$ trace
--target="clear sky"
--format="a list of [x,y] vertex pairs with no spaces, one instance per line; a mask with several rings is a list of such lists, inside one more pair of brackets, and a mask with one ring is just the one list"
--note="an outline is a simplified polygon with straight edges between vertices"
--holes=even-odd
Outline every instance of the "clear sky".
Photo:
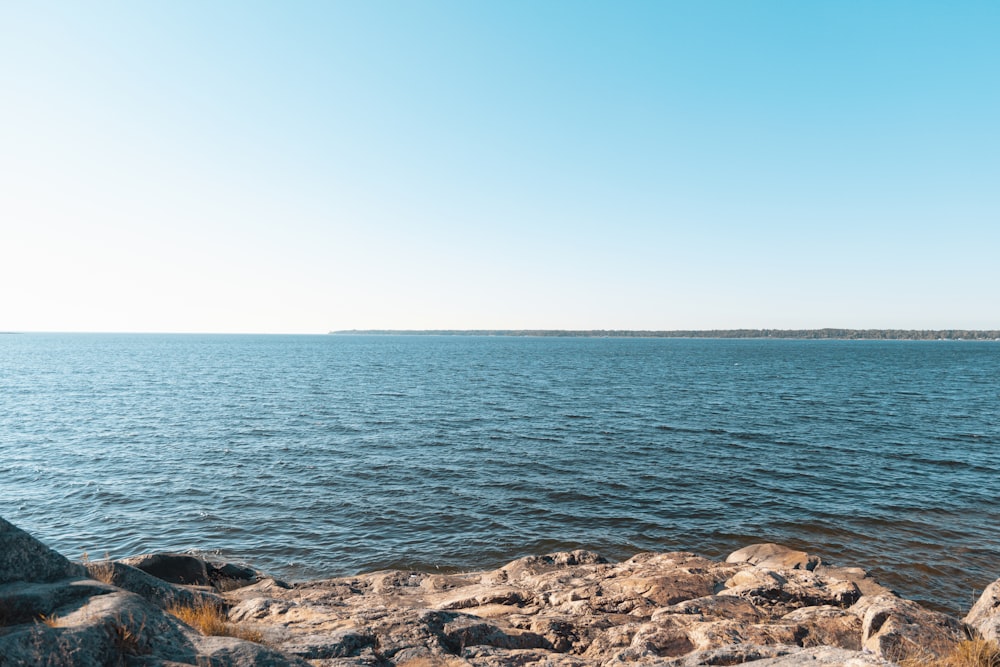
[[848,1],[540,1],[92,2],[8,0],[0,4],[0,331],[320,332],[350,328],[1000,328],[1000,2]]

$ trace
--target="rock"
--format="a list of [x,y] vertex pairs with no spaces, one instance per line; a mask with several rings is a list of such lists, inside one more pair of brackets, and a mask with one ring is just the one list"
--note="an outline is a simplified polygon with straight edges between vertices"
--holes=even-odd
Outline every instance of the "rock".
[[166,609],[173,605],[195,605],[209,603],[224,607],[224,601],[222,597],[208,591],[189,588],[169,583],[146,572],[123,562],[100,561],[88,563],[86,567],[87,571],[94,579],[137,594],[160,607]]
[[34,622],[17,625],[0,634],[0,667],[23,667],[29,665],[51,665],[57,667],[83,667],[125,664],[210,664],[214,667],[246,667],[266,665],[270,667],[305,667],[305,663],[263,646],[231,637],[204,637],[155,605],[132,593],[106,586],[98,595],[72,602],[57,609],[45,623]]
[[119,562],[141,570],[157,578],[167,582],[177,584],[206,586],[211,585],[206,562],[199,558],[184,554],[152,553],[121,559]]
[[117,562],[143,571],[165,582],[181,585],[194,586],[213,586],[217,591],[225,592],[255,584],[267,577],[263,573],[252,568],[234,563],[209,561],[192,555],[167,553],[152,553],[122,559]]
[[539,556],[528,556],[514,561],[502,567],[496,574],[501,576],[503,580],[515,581],[528,576],[537,575],[558,568],[566,568],[570,566],[604,564],[609,562],[597,553],[581,550],[577,550],[570,552],[560,552]]
[[58,609],[75,604],[84,604],[87,599],[96,595],[106,594],[115,590],[113,587],[87,580],[73,581],[64,581],[43,583],[23,582],[15,582],[0,586],[0,627],[39,622],[44,619],[54,616]]
[[229,563],[218,563],[210,561],[205,561],[206,569],[210,583],[218,590],[223,592],[251,585],[265,578],[264,574],[250,567]]
[[0,667],[47,665],[53,667],[104,667],[110,665],[158,666],[207,664],[217,667],[307,667],[305,662],[259,644],[232,637],[205,637],[162,609],[173,603],[193,605],[224,602],[218,595],[166,583],[140,570],[118,563],[89,563],[90,574],[105,581],[85,578],[89,570],[66,559],[0,518]]
[[749,569],[742,570],[725,582],[726,588],[717,594],[742,597],[753,603],[756,607],[769,609],[774,614],[783,615],[797,608],[824,605],[848,607],[856,602],[862,595],[854,582],[825,578],[807,570],[791,569],[778,573],[758,565]]
[[804,646],[830,646],[855,651],[861,650],[861,619],[849,610],[830,605],[800,608],[781,617],[781,622],[796,626],[795,635],[798,643]]
[[726,559],[726,563],[748,563],[771,569],[799,569],[814,570],[821,562],[819,558],[800,551],[793,550],[783,546],[771,543],[761,543],[747,546],[730,554]]
[[884,596],[864,596],[849,610],[862,619],[862,646],[872,651],[881,657],[898,662],[908,659],[926,660],[928,656],[943,657],[952,651],[956,644],[966,639],[965,629],[960,621],[944,614],[925,609],[915,602],[896,597]]
[[656,667],[702,667],[706,665],[719,665],[756,664],[760,661],[788,655],[795,655],[802,650],[795,646],[775,645],[762,646],[739,644],[727,644],[709,649],[695,651],[684,656],[661,663]]
[[986,587],[981,596],[964,619],[965,623],[972,627],[981,635],[983,639],[1000,642],[1000,578]]
[[820,564],[813,569],[814,574],[833,579],[852,582],[857,585],[862,595],[896,595],[891,590],[879,584],[869,576],[864,569],[856,567],[836,567]]
[[895,664],[868,652],[847,650],[840,648],[825,646],[820,646],[795,650],[778,657],[756,660],[746,663],[749,667],[801,667],[805,665],[820,667],[891,667]]
[[12,582],[51,582],[70,577],[83,575],[82,567],[73,563],[12,524],[0,517],[0,584]]
[[[238,600],[231,617],[252,620],[264,627],[281,628],[274,645],[288,652],[314,659],[345,661],[385,661],[460,658],[470,664],[562,664],[586,665],[659,664],[697,654],[708,661],[774,658],[807,647],[827,644],[844,651],[861,649],[861,618],[847,610],[861,595],[855,583],[843,578],[825,577],[805,569],[770,569],[746,563],[718,563],[688,553],[642,554],[615,565],[589,552],[570,552],[520,559],[491,572],[445,575],[398,571],[306,583],[285,589],[258,583],[227,595]],[[730,647],[716,656],[710,652]]]
[[[800,665],[889,665],[889,660],[924,659],[946,654],[964,636],[962,622],[892,595],[857,568],[831,568],[803,552],[762,544],[735,553],[723,564],[684,552],[639,554],[621,563],[611,563],[591,551],[576,551],[524,557],[492,571],[446,574],[394,570],[289,585],[242,566],[214,563],[181,554],[154,554],[118,562],[87,563],[90,576],[7,524],[0,540],[17,548],[15,565],[0,561],[8,576],[33,577],[0,583],[0,665],[94,665],[251,667],[305,665],[316,667],[420,667],[497,666],[614,667],[628,665],[675,667],[746,664],[773,667]],[[164,611],[175,604],[229,609],[227,621],[266,638],[267,647],[231,637],[205,637]],[[996,633],[1000,580],[989,588],[965,620],[985,634]]]
[[764,618],[764,613],[749,601],[738,597],[713,595],[712,596],[700,597],[685,601],[659,609],[651,616],[654,621],[660,616],[667,614],[674,614],[697,615],[699,620],[726,619],[751,622],[758,622]]

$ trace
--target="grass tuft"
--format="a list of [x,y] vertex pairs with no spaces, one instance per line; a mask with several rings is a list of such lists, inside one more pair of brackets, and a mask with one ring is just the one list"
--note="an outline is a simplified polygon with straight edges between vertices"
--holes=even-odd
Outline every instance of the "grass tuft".
[[42,614],[38,618],[39,622],[51,628],[61,627],[61,619],[57,615],[53,614],[50,615]]
[[192,605],[178,604],[173,605],[167,609],[168,612],[183,622],[205,635],[234,637],[258,643],[263,643],[263,636],[261,632],[232,623],[228,621],[224,610],[219,606],[210,602],[204,601]]
[[87,551],[82,553],[81,562],[92,579],[110,585],[114,585],[114,562],[110,559],[110,554],[106,554],[104,561],[92,561]]
[[958,643],[950,653],[940,658],[913,658],[905,660],[899,662],[901,667],[1000,667],[1000,646],[997,642],[980,639],[970,639]]
[[145,619],[136,629],[134,620],[130,614],[127,621],[119,616],[108,627],[116,647],[121,654],[135,656],[142,655],[150,652],[142,640],[142,634],[145,627]]

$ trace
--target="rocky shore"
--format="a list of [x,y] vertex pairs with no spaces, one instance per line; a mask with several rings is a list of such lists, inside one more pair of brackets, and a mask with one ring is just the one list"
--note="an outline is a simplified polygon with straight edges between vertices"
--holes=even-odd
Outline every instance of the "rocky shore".
[[989,659],[1000,634],[1000,579],[989,586],[963,620],[930,610],[893,594],[857,568],[827,566],[818,557],[772,544],[750,545],[719,563],[690,553],[645,553],[615,564],[592,552],[577,551],[525,557],[492,571],[457,574],[393,571],[290,584],[237,564],[210,562],[184,554],[153,554],[115,561],[73,563],[0,518],[0,665],[217,667],[409,665],[413,667],[475,665],[590,667],[635,664],[669,667],[746,664],[755,666],[936,664],[968,647]]

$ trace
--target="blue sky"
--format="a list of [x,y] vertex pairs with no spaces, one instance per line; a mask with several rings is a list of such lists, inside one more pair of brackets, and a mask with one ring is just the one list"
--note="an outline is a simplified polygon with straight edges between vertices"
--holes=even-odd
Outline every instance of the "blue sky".
[[320,332],[348,328],[607,328],[664,329],[762,327],[1000,328],[1000,3],[994,2],[692,2],[5,2],[0,8],[0,330],[91,331]]

